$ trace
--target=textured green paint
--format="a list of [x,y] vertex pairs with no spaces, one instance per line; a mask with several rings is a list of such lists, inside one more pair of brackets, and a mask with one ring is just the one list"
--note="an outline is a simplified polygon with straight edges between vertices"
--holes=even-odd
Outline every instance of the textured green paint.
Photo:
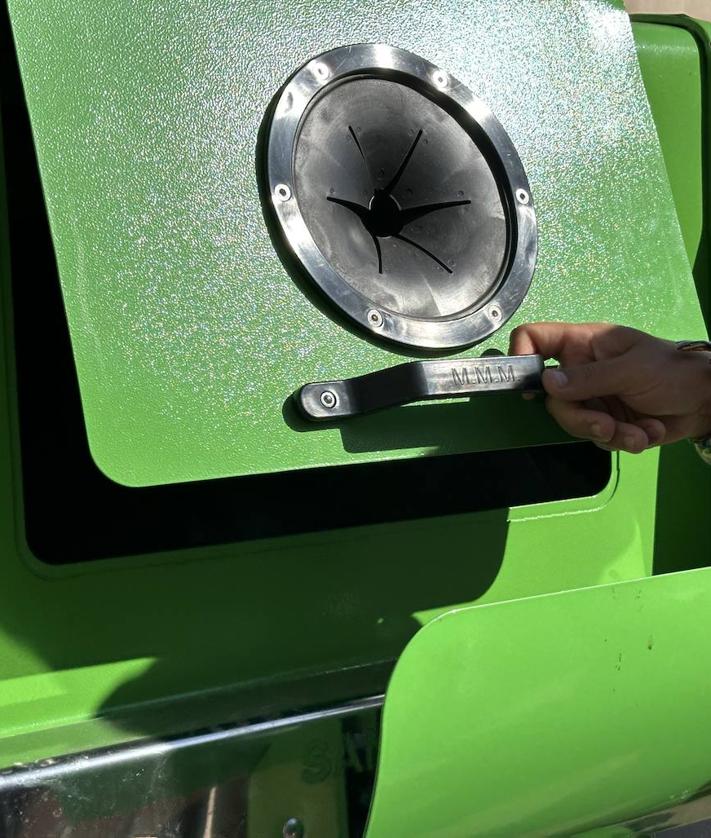
[[[7,250],[3,223],[3,279],[7,365],[0,368],[0,551],[3,563],[0,590],[0,676],[3,704],[0,716],[0,766],[144,735],[158,735],[248,713],[257,705],[261,713],[277,702],[328,700],[383,688],[383,675],[363,675],[357,686],[338,686],[354,670],[396,657],[424,620],[459,603],[524,595],[641,576],[651,571],[655,453],[622,459],[619,473],[600,497],[512,510],[342,531],[212,549],[102,562],[92,566],[53,570],[36,563],[24,547],[14,444],[14,391],[4,372],[12,369],[7,298]],[[294,687],[311,675],[340,672],[331,688]]]
[[421,630],[401,656],[390,684],[384,712],[377,786],[367,838],[472,838],[476,836],[528,836],[569,835],[673,805],[708,785],[711,774],[711,685],[708,674],[711,663],[711,569],[450,612]]
[[[240,388],[257,364],[273,357],[273,385],[257,394],[269,410],[240,418],[239,446],[270,440],[255,455],[254,470],[315,461],[354,459],[520,443],[552,432],[537,402],[511,412],[503,402],[417,407],[357,423],[348,436],[332,433],[292,434],[269,424],[287,386],[334,371],[359,372],[397,360],[393,354],[360,341],[303,300],[274,260],[254,202],[244,204],[244,230],[225,229],[236,249],[226,262],[219,236],[196,255],[194,300],[181,271],[189,248],[164,230],[175,214],[201,172],[209,174],[219,201],[198,190],[194,209],[202,229],[223,230],[216,215],[236,183],[254,197],[253,174],[245,149],[272,88],[304,54],[357,36],[386,40],[402,21],[398,45],[421,51],[467,80],[493,105],[517,143],[534,185],[542,236],[541,270],[520,316],[613,317],[681,337],[699,333],[700,322],[661,164],[631,53],[632,44],[624,15],[600,3],[518,4],[515,13],[490,0],[448,17],[443,4],[343,4],[337,11],[314,4],[238,7],[240,28],[216,5],[170,7],[159,20],[156,4],[129,5],[109,19],[105,7],[14,4],[46,186],[53,176],[41,139],[81,180],[65,179],[49,201],[87,406],[107,442],[104,409],[115,411],[121,455],[136,454],[134,482],[192,478],[217,465],[232,473],[243,460],[222,419],[211,414],[232,375]],[[1,217],[5,361],[0,374],[0,766],[147,735],[159,735],[287,706],[373,692],[385,685],[374,665],[397,657],[422,624],[460,604],[494,602],[648,576],[653,564],[657,452],[620,458],[610,486],[597,498],[124,560],[52,571],[36,562],[24,546],[14,428],[14,396],[7,295],[7,242]],[[148,115],[146,142],[157,142],[167,113],[187,121],[225,103],[225,66],[251,102],[225,117],[238,149],[224,158],[186,157],[184,180],[174,157],[135,159],[139,190],[106,188],[99,212],[94,178],[107,171],[105,154],[93,169],[82,155],[101,132],[119,131],[122,117],[137,119],[128,92]],[[117,294],[140,286],[139,268],[131,260],[118,288],[110,284],[127,251],[135,207],[150,205],[152,178],[177,201],[145,218],[156,269],[168,263],[171,275],[155,275],[156,295],[171,281],[176,297],[132,299],[136,330],[129,341],[120,317],[108,332],[91,333],[91,314],[108,319]],[[250,283],[262,302],[235,324],[233,278]],[[229,347],[248,340],[253,352],[238,376],[215,337],[220,321]],[[130,348],[131,376],[121,385],[115,365],[103,381],[83,375]],[[113,395],[99,404],[94,388],[140,386],[143,408]],[[110,23],[116,37],[98,62],[91,39]],[[199,122],[181,140],[201,152],[200,140],[216,127]],[[420,802],[413,791],[405,810],[380,801],[375,816],[393,818]],[[196,95],[171,111],[181,72]],[[64,195],[77,233],[58,219],[57,196]],[[249,273],[240,245],[252,234],[257,257]],[[165,332],[151,331],[162,304],[172,319]],[[81,295],[82,283],[107,283],[112,293]],[[74,72],[84,60],[94,62],[79,88]],[[70,100],[86,136],[71,134]],[[116,245],[106,244],[106,217],[115,220]],[[202,422],[209,433],[196,443],[187,430]],[[468,714],[444,720],[465,733]],[[115,147],[117,173],[132,151]],[[498,686],[513,699],[515,683],[506,675]],[[44,85],[54,87],[47,110],[39,104]],[[198,361],[188,387],[176,379]],[[380,781],[397,782],[388,764],[383,763]],[[440,718],[415,708],[414,723]],[[168,455],[179,443],[185,448],[178,466]],[[209,295],[209,266],[222,266]],[[297,370],[291,350],[308,349]],[[70,123],[49,121],[54,106]],[[162,415],[159,403],[187,411]],[[558,633],[574,637],[572,619]],[[136,37],[143,14],[146,44]],[[456,774],[440,776],[460,790]],[[61,60],[65,70],[58,76],[49,69]],[[191,330],[204,314],[205,332]],[[214,379],[201,373],[214,360]],[[134,59],[117,66],[122,50]],[[199,69],[204,88],[193,86]]]
[[700,71],[703,82],[701,140],[704,151],[704,162],[702,174],[704,217],[704,234],[693,267],[700,300],[705,315],[707,327],[711,332],[711,147],[711,86],[708,81],[711,77],[711,22],[703,21],[689,21],[689,28],[696,38],[700,60]]
[[[416,455],[541,442],[556,434],[551,422],[530,422],[534,409],[508,411],[497,439],[465,410],[406,409],[393,412],[399,433],[392,437],[393,416],[376,416],[343,427],[302,434],[285,422],[281,409],[287,396],[304,381],[359,374],[399,362],[401,355],[363,340],[316,307],[290,279],[271,247],[258,198],[254,159],[260,122],[272,95],[293,69],[312,55],[341,44],[381,40],[419,53],[455,74],[491,106],[516,144],[531,181],[540,227],[539,262],[533,288],[512,323],[535,319],[611,319],[681,338],[699,329],[668,184],[637,66],[629,22],[620,5],[590,0],[545,3],[529,0],[515,4],[421,0],[388,4],[367,0],[325,5],[317,0],[253,4],[232,0],[169,4],[156,0],[124,0],[108,8],[102,0],[46,0],[9,3],[33,127],[78,369],[91,447],[98,465],[116,481],[137,485]],[[500,333],[470,355],[489,345],[505,349],[506,336]]]
[[701,82],[699,52],[693,35],[681,28],[665,25],[662,17],[659,24],[640,22],[632,24],[641,71],[662,150],[680,225],[690,264],[694,264],[700,243],[703,223],[702,189]]
[[[0,587],[0,765],[54,755],[144,735],[160,735],[285,704],[338,698],[384,688],[383,674],[363,675],[355,686],[340,683],[362,668],[396,657],[426,617],[480,596],[504,598],[647,574],[651,565],[651,523],[656,454],[622,460],[620,486],[615,482],[598,498],[505,511],[320,534],[212,549],[102,562],[96,565],[53,570],[36,563],[24,546],[13,426],[14,406],[7,286],[7,245],[2,215],[5,363],[0,370],[0,545],[2,580]],[[293,686],[317,673],[338,673],[330,686]],[[569,561],[582,537],[588,542],[585,558]],[[543,558],[537,563],[530,562],[531,543]],[[611,550],[609,531],[620,534]]]

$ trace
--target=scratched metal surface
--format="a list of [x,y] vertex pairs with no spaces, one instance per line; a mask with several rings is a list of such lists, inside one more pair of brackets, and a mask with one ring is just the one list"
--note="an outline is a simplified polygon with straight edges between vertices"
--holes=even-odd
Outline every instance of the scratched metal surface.
[[[10,9],[58,260],[92,451],[99,466],[118,482],[141,485],[543,441],[554,433],[539,404],[494,408],[494,402],[409,408],[352,422],[346,427],[304,432],[282,410],[287,395],[305,381],[357,375],[402,361],[402,353],[364,340],[312,304],[292,280],[273,251],[258,198],[254,158],[259,126],[271,97],[293,69],[318,52],[351,42],[383,41],[418,53],[456,75],[490,105],[516,144],[532,185],[540,228],[539,264],[531,291],[511,324],[539,318],[616,320],[678,338],[702,333],[658,143],[639,75],[629,23],[620,6],[599,0],[541,3],[537,0],[417,0],[392,3],[352,0],[343,3],[223,0],[180,3],[152,0],[44,0],[28,3],[11,0]],[[507,328],[466,356],[491,346],[505,349]]]

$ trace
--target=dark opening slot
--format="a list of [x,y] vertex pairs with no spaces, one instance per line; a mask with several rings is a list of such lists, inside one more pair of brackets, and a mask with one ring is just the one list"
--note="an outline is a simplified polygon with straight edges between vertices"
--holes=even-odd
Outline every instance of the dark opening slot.
[[4,5],[0,11],[0,83],[11,252],[11,271],[24,509],[26,538],[32,552],[47,563],[60,564],[379,523],[477,511],[595,494],[608,483],[611,466],[610,455],[588,444],[574,444],[319,469],[137,489],[122,487],[107,479],[95,465],[88,449],[76,374],[32,139]]

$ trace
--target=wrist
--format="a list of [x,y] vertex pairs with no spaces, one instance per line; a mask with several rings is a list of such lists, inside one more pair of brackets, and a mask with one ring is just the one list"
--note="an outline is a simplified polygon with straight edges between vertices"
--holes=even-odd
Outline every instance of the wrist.
[[699,390],[700,406],[697,415],[697,419],[693,433],[691,435],[693,439],[703,439],[711,437],[711,352],[705,355],[707,362],[705,366],[701,371]]
[[699,402],[690,430],[689,437],[693,440],[705,440],[711,437],[711,342],[703,341],[682,341],[677,343],[677,350],[692,353],[698,369],[698,387],[697,391]]
[[705,413],[700,414],[698,423],[690,435],[690,438],[695,441],[700,440],[711,440],[711,413]]
[[699,394],[701,403],[695,417],[689,437],[693,440],[711,438],[711,355],[708,366],[705,371],[706,375],[702,378]]

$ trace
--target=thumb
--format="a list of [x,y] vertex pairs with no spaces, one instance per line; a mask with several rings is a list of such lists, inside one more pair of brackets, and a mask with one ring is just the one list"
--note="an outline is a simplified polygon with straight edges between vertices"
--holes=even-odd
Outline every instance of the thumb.
[[619,358],[554,369],[548,369],[544,371],[542,379],[545,390],[550,395],[566,401],[581,401],[592,398],[618,395],[624,393],[634,381],[634,372],[629,361],[620,356]]

